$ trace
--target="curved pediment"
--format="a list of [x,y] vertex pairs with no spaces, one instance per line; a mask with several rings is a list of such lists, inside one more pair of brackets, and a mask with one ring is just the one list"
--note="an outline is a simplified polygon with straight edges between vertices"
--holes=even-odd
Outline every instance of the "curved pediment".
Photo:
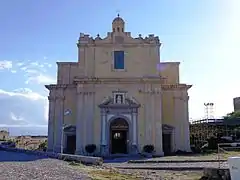
[[66,125],[68,126],[64,127],[64,132],[76,132],[76,126],[72,125]]
[[163,124],[162,127],[162,129],[166,131],[170,131],[174,130],[174,127],[166,124]]

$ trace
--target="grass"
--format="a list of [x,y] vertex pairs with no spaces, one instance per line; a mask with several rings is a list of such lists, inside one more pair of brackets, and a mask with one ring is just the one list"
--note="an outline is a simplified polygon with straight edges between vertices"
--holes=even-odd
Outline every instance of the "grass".
[[222,152],[218,154],[217,152],[205,153],[201,154],[189,155],[171,156],[161,157],[160,160],[217,160],[219,155],[220,160],[221,159],[222,160],[226,160],[229,158],[227,157],[236,156],[240,156],[240,151],[224,151],[226,152]]
[[198,180],[202,177],[203,173],[204,172],[198,171],[160,171],[159,173],[161,174],[161,178],[165,180]]
[[[147,177],[150,179],[159,179],[160,175],[162,179],[167,180],[198,180],[202,177],[202,172],[198,171],[159,171],[139,170],[128,170],[126,173],[124,169],[119,171],[114,169],[98,169],[97,167],[91,166],[86,166],[81,164],[75,163],[70,163],[70,165],[72,165],[76,167],[87,175],[94,180],[141,180],[144,178],[142,177]],[[131,174],[128,173],[130,172]]]
[[94,180],[138,180],[142,179],[142,178],[134,176],[135,175],[124,174],[120,174],[122,173],[106,170],[92,170],[88,171],[89,174],[88,175]]
[[82,164],[78,163],[71,162],[68,164],[74,166],[78,168],[88,175],[88,176],[94,180],[141,180],[142,178],[136,176],[136,175],[121,173],[118,171],[114,169],[99,169],[93,166],[86,166]]

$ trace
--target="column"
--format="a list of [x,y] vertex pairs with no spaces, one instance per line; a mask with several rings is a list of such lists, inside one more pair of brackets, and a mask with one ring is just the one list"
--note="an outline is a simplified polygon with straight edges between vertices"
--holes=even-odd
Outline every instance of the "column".
[[107,154],[107,150],[108,146],[107,148],[106,132],[106,124],[107,126],[106,121],[106,113],[105,109],[101,109],[101,148],[100,152],[101,150],[101,155],[104,156]]
[[136,129],[138,129],[137,118],[137,109],[134,109],[132,113],[132,143],[130,153],[134,154],[138,154],[139,151],[138,146],[137,138],[138,134],[138,130]]
[[106,145],[106,113],[104,109],[102,110],[101,111],[101,143],[102,145]]
[[77,91],[77,101],[76,108],[77,106],[76,111],[77,111],[76,128],[76,150],[75,154],[81,155],[83,152],[82,144],[83,136],[82,119],[83,121],[83,94],[81,88],[80,89],[78,84]]
[[47,151],[52,152],[53,152],[54,148],[54,113],[55,99],[53,97],[49,96],[48,98],[49,102],[49,107],[48,122],[48,144]]
[[134,111],[132,116],[133,130],[133,138],[132,145],[137,145],[137,113],[135,112]]
[[63,130],[63,116],[64,112],[63,107],[64,109],[64,97],[62,96],[57,96],[56,99],[56,103],[57,105],[55,115],[57,117],[56,122],[57,127],[56,130],[57,131],[56,134],[57,135],[56,140],[55,149],[54,151],[58,153],[61,153],[62,146]]

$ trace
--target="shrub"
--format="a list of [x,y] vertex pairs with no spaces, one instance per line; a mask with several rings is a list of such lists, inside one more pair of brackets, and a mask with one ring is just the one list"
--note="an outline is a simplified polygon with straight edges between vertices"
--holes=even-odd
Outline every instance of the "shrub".
[[38,148],[38,149],[42,151],[46,151],[47,149],[47,140],[43,141],[45,142],[41,142],[41,143]]
[[91,154],[92,152],[93,154],[96,149],[96,145],[94,144],[89,144],[85,146],[85,148],[86,152],[90,154]]
[[153,153],[154,151],[154,145],[146,145],[143,147],[143,151],[147,153]]

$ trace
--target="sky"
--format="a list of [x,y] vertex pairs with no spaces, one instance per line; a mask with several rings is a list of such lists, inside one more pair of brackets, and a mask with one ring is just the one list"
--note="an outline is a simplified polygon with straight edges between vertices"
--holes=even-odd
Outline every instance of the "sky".
[[46,134],[47,128],[48,104],[47,99],[48,92],[43,85],[56,82],[56,61],[77,61],[77,48],[76,43],[79,37],[80,32],[87,33],[94,37],[98,34],[103,37],[111,30],[111,23],[118,13],[126,22],[126,31],[132,32],[132,36],[154,34],[158,36],[163,44],[161,48],[161,62],[172,61],[180,61],[180,82],[194,85],[189,91],[190,100],[189,105],[190,118],[197,119],[204,117],[204,103],[210,102],[214,103],[214,116],[219,117],[233,111],[233,98],[240,95],[240,87],[238,71],[240,64],[240,10],[240,0],[159,0],[139,1],[135,0],[129,1],[124,0],[120,1],[70,0],[43,0],[39,1],[27,0],[18,1],[14,0],[7,1],[0,1],[0,106],[1,110],[0,117],[0,128],[10,128],[10,133],[14,134]]

